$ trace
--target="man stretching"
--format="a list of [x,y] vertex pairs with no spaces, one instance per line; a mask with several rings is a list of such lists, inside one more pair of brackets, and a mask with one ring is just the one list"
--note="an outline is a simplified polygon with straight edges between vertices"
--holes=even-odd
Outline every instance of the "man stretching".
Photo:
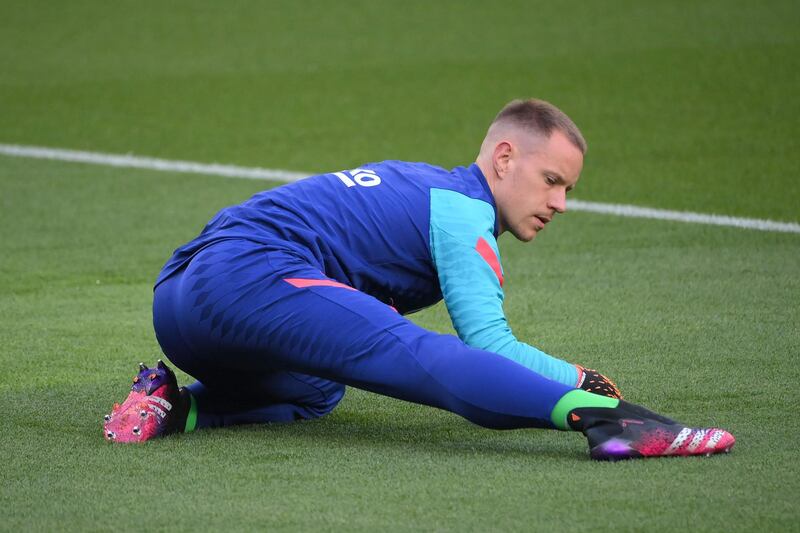
[[[320,417],[335,408],[348,386],[451,411],[479,425],[493,429],[546,428],[581,431],[588,439],[592,459],[612,459],[675,455],[704,455],[731,450],[735,438],[725,430],[690,428],[624,401],[612,381],[595,371],[560,360],[514,338],[502,310],[504,276],[496,239],[506,230],[523,242],[531,240],[566,209],[566,195],[578,182],[587,145],[575,124],[555,106],[539,100],[516,100],[504,107],[490,126],[475,164],[448,170],[421,163],[387,161],[317,176],[259,193],[246,202],[221,210],[194,240],[175,251],[156,280],[153,309],[155,333],[166,358],[198,381],[179,390],[174,375],[162,361],[153,370],[141,365],[128,399],[105,417],[104,438],[114,442],[144,441],[154,437],[198,428],[250,423],[282,422]],[[403,316],[443,299],[459,338],[424,330]]]

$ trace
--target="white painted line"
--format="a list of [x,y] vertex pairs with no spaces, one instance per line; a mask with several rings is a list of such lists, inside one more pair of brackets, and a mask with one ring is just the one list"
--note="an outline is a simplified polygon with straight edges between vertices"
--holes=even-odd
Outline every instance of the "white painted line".
[[732,227],[765,231],[800,233],[800,224],[760,219],[744,218],[680,211],[675,211],[620,204],[612,204],[600,203],[577,200],[568,200],[568,210],[589,212],[629,217],[643,218]]
[[286,181],[295,181],[309,176],[309,174],[294,172],[278,169],[257,168],[218,164],[208,164],[186,161],[162,159],[130,155],[122,155],[18,145],[8,144],[0,144],[0,154],[18,157],[44,159],[111,166],[209,175],[238,178]]
[[[0,155],[41,159],[45,159],[101,165],[219,176],[237,178],[272,180],[291,182],[305,178],[311,174],[284,170],[217,164],[208,164],[186,161],[161,159],[141,156],[112,154],[9,144],[0,144]],[[631,205],[599,203],[577,200],[568,200],[568,210],[588,212],[621,216],[714,225],[756,230],[795,233],[800,233],[800,224],[792,222],[779,222],[768,220],[726,216],[640,207]]]

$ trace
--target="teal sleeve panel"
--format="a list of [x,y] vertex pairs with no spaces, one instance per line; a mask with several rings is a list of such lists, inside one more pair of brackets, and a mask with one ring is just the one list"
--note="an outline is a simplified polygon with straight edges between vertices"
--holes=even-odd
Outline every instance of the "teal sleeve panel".
[[570,386],[576,386],[577,370],[574,365],[558,359],[516,339],[512,333],[503,311],[502,271],[497,243],[493,233],[495,218],[494,208],[484,201],[471,198],[457,192],[443,189],[431,189],[430,228],[430,247],[445,303],[455,329],[462,341],[470,346],[499,354],[551,379]]

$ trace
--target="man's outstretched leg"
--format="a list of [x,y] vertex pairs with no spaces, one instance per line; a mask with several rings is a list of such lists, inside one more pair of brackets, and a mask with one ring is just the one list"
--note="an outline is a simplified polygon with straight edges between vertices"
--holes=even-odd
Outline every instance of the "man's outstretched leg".
[[[656,430],[678,442],[686,431],[644,410],[635,411],[631,405],[578,390],[552,381],[496,354],[470,348],[454,337],[429,332],[404,319],[373,298],[327,279],[320,271],[294,255],[255,245],[229,241],[201,251],[185,271],[163,283],[157,290],[154,310],[157,334],[166,354],[175,361],[164,335],[176,335],[188,349],[190,358],[198,364],[218,364],[223,356],[226,366],[255,374],[282,369],[320,377],[378,393],[452,411],[480,425],[496,429],[534,427],[582,430],[596,447],[611,439],[630,442],[628,453],[617,453],[614,458],[672,454],[671,445],[651,453],[637,447],[641,436],[630,424]],[[606,412],[605,418],[592,415],[586,424],[576,426],[572,414],[584,418],[586,408]],[[159,324],[169,315],[178,326],[165,331]],[[715,445],[704,450],[715,452],[726,449]],[[694,440],[700,431],[688,430]]]

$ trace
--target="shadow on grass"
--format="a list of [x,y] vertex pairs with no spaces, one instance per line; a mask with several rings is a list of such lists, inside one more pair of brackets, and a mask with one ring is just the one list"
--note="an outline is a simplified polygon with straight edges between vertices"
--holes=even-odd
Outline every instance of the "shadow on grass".
[[585,448],[574,445],[575,436],[550,434],[544,430],[519,430],[501,431],[485,429],[454,417],[425,417],[424,413],[411,419],[398,416],[395,420],[372,419],[368,413],[354,417],[350,414],[342,416],[331,416],[326,419],[288,423],[275,423],[200,430],[192,434],[175,436],[170,439],[184,439],[199,443],[213,435],[218,439],[244,440],[256,443],[277,441],[289,446],[294,445],[303,448],[323,447],[328,448],[357,450],[364,449],[403,454],[409,453],[454,456],[469,456],[536,457],[554,459],[588,458]]

